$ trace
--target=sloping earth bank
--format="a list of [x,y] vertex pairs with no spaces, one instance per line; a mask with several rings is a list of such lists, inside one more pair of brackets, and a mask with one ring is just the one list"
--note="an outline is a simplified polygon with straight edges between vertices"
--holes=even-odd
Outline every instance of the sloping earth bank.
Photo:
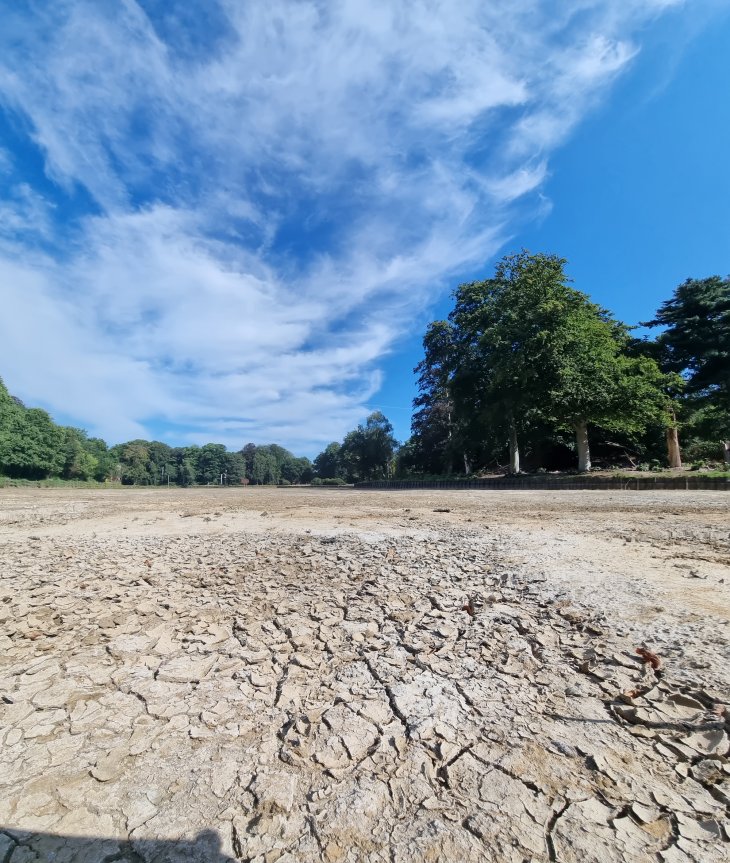
[[0,498],[0,861],[160,861],[389,861],[699,861],[727,860],[730,775],[728,744],[730,500],[721,493],[400,493],[248,489],[191,491],[109,492],[5,491]]

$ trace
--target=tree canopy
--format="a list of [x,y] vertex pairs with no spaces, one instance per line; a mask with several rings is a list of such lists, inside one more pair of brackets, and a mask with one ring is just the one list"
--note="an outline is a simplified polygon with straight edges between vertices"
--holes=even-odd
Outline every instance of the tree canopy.
[[417,463],[426,471],[440,465],[447,470],[455,468],[457,450],[462,453],[466,473],[474,460],[477,464],[508,450],[510,472],[519,472],[521,445],[526,442],[533,452],[544,449],[546,439],[565,447],[564,431],[574,435],[578,470],[591,468],[590,436],[609,433],[635,437],[669,422],[669,393],[676,384],[676,377],[661,369],[653,357],[631,351],[630,329],[569,284],[565,271],[566,260],[554,255],[523,252],[499,260],[492,278],[460,285],[454,292],[454,307],[447,321],[436,321],[428,327],[424,340],[424,359],[417,367],[419,394],[415,401],[411,440],[404,445],[402,464]]
[[730,277],[713,276],[703,279],[688,279],[676,288],[671,298],[661,305],[655,317],[647,326],[665,328],[657,337],[651,348],[665,370],[679,373],[685,378],[685,426],[691,437],[707,440],[712,451],[712,441],[722,442],[725,461],[730,464]]

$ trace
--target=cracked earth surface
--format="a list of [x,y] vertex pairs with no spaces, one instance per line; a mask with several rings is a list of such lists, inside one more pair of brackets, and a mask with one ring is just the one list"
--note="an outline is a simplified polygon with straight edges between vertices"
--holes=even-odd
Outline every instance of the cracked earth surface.
[[[417,861],[650,861],[710,863],[728,859],[729,822],[730,498],[722,493],[361,492],[333,490],[101,491],[3,490],[0,495],[0,861],[168,862]],[[662,658],[658,670],[635,652],[642,645]]]

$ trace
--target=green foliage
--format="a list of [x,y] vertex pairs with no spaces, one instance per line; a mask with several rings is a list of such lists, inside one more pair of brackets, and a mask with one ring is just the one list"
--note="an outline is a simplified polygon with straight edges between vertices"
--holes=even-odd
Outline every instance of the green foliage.
[[108,448],[101,438],[90,438],[83,429],[57,426],[43,410],[27,408],[11,395],[0,379],[0,474],[6,482],[13,479],[38,481],[50,478],[72,482],[120,482],[125,485],[143,486],[213,484],[239,484],[244,480],[273,483],[283,480],[291,484],[310,481],[313,475],[313,463],[306,457],[299,458],[275,443],[261,448],[249,443],[239,452],[230,452],[221,444],[172,448],[161,441],[134,440]]
[[67,479],[88,480],[94,478],[99,468],[99,460],[88,447],[88,436],[84,430],[69,427],[63,429],[65,438],[64,449],[65,458],[63,469],[63,477]]
[[188,487],[194,485],[196,481],[196,461],[195,456],[190,454],[188,450],[182,450],[182,456],[178,463],[177,474],[177,480],[178,484],[184,487]]
[[341,468],[340,454],[341,445],[337,442],[332,442],[315,458],[313,466],[317,477],[324,479],[337,477],[340,472]]
[[332,442],[315,458],[312,468],[316,475],[311,478],[312,485],[343,485],[347,483],[371,479],[385,478],[394,473],[395,455],[399,445],[393,435],[392,425],[379,410],[369,415],[365,422],[347,434],[342,443]]
[[343,478],[339,477],[326,478],[314,477],[311,482],[311,486],[323,486],[338,487],[345,486],[347,483]]
[[280,471],[274,454],[266,447],[257,447],[253,460],[253,465],[251,477],[251,481],[255,484],[277,484],[280,478]]
[[688,279],[676,288],[672,297],[661,305],[655,318],[648,326],[663,326],[667,329],[659,335],[657,343],[663,354],[663,364],[671,370],[685,374],[688,378],[687,393],[721,398],[727,406],[730,396],[730,277],[713,276],[705,279]]
[[643,434],[649,426],[667,422],[670,389],[676,389],[676,376],[664,374],[650,355],[630,353],[628,329],[570,285],[564,270],[565,260],[556,256],[523,252],[498,261],[493,278],[458,286],[454,294],[454,307],[447,322],[437,321],[429,326],[424,341],[424,359],[416,368],[420,393],[414,402],[412,437],[399,456],[400,471],[450,472],[504,458],[508,439],[513,454],[519,445],[527,454],[545,451],[548,441],[559,442],[561,431],[575,430],[584,464],[588,464],[587,427],[623,434]]
[[115,482],[98,482],[94,480],[68,480],[57,477],[36,480],[4,477],[0,475],[0,488],[13,487],[24,488],[28,487],[39,488],[120,488],[122,484]]
[[411,424],[412,436],[399,451],[397,469],[399,473],[432,474],[448,474],[460,469],[469,459],[470,444],[468,424],[464,415],[457,414],[450,386],[450,379],[453,368],[455,328],[450,322],[436,321],[429,325],[424,340],[424,359],[413,369],[418,376],[419,395],[414,399],[415,412]]
[[244,446],[240,453],[236,454],[244,472],[240,475],[246,477],[252,484],[279,484],[285,479],[290,484],[308,483],[313,475],[312,461],[305,457],[296,457],[288,450],[276,444],[260,446],[250,443]]
[[226,447],[220,444],[209,443],[202,446],[197,453],[196,466],[196,479],[199,484],[220,484],[222,476],[227,473]]
[[685,393],[681,403],[681,417],[683,421],[683,432],[689,444],[690,457],[703,449],[717,453],[717,457],[722,458],[723,441],[730,441],[730,277],[713,276],[705,279],[688,279],[676,288],[672,297],[661,305],[654,320],[647,324],[652,327],[661,326],[666,328],[653,343],[653,349],[658,355],[665,370],[681,374],[686,381]]
[[241,453],[233,452],[226,452],[225,457],[225,471],[227,484],[234,485],[240,485],[242,480],[246,477],[246,469],[245,460]]
[[369,415],[364,425],[360,424],[357,428],[346,435],[339,452],[340,465],[345,471],[348,481],[359,481],[386,478],[397,447],[397,442],[393,436],[393,426],[379,410]]
[[65,437],[64,430],[55,424],[44,410],[33,408],[28,409],[10,395],[0,379],[0,473],[10,477],[37,479],[60,475],[64,467],[65,453],[64,449]]

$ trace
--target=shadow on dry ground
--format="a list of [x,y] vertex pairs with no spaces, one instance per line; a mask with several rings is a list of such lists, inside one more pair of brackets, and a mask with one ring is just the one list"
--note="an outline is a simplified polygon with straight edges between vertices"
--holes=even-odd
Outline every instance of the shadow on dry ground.
[[236,863],[235,859],[221,852],[220,836],[214,831],[201,831],[193,841],[157,840],[140,840],[133,842],[104,837],[61,836],[48,833],[36,833],[8,828],[0,828],[0,858],[3,862],[21,860],[25,863],[95,863],[175,863]]

